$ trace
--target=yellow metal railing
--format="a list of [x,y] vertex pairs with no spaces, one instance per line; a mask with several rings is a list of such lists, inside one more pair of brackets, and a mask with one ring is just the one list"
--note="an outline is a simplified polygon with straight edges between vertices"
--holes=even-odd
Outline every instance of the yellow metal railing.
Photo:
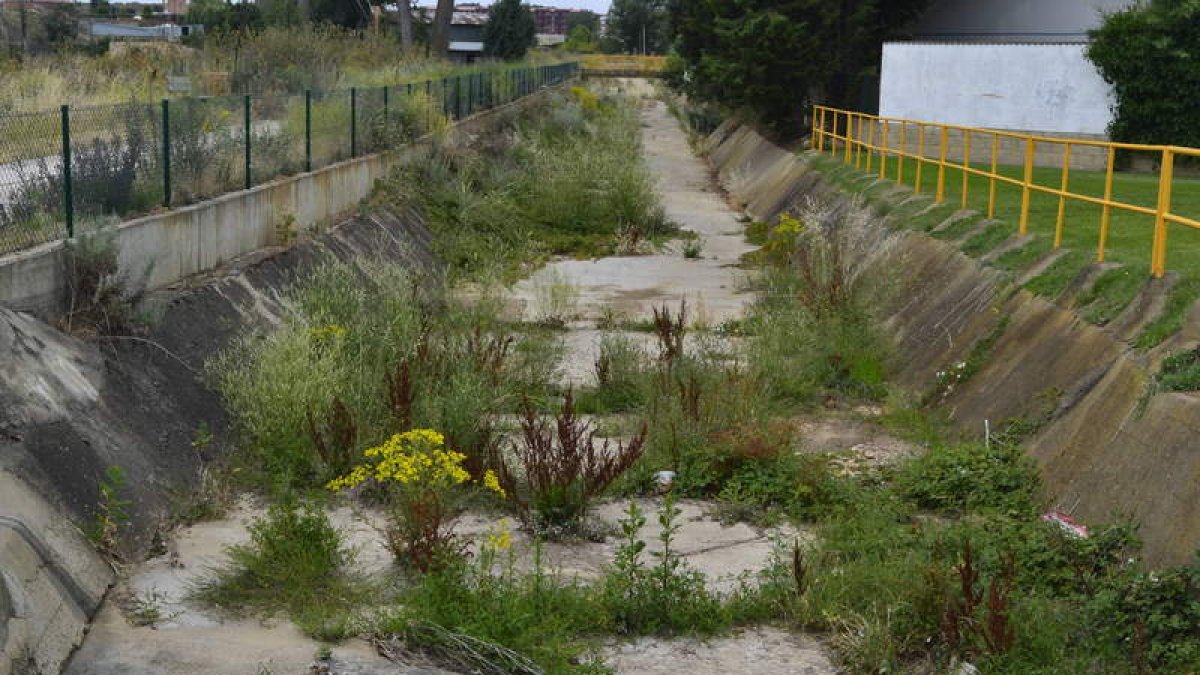
[[[1168,224],[1177,224],[1200,229],[1200,222],[1171,211],[1176,157],[1200,157],[1200,148],[1135,144],[1040,136],[980,128],[878,116],[814,105],[811,143],[816,151],[833,155],[868,172],[878,171],[880,178],[895,177],[898,182],[904,182],[904,158],[915,162],[914,190],[919,194],[924,190],[927,169],[936,169],[935,202],[945,202],[947,169],[962,171],[962,207],[967,207],[970,176],[979,176],[988,180],[987,217],[995,216],[998,184],[1007,184],[1022,190],[1018,234],[1028,234],[1031,197],[1035,192],[1059,197],[1053,247],[1062,247],[1067,202],[1072,200],[1101,206],[1096,260],[1103,263],[1114,209],[1154,217],[1150,273],[1161,278],[1166,272]],[[1118,201],[1112,196],[1117,150],[1155,153],[1160,156],[1157,201],[1154,208]],[[1105,185],[1103,198],[1070,191],[1073,150],[1091,148],[1106,154]],[[1062,147],[1061,175],[1057,186],[1038,184],[1033,174],[1038,146]],[[1023,173],[1021,179],[1005,175],[997,171],[1002,138],[1023,144]],[[951,131],[961,136],[960,162],[950,161]],[[982,154],[972,164],[973,141],[988,152],[984,162]],[[889,173],[889,159],[895,158],[894,170]]]

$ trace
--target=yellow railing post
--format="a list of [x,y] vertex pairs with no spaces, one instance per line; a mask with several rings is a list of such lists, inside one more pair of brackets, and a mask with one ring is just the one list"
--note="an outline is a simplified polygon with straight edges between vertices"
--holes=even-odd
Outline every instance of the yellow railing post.
[[1166,269],[1167,237],[1168,233],[1166,215],[1171,211],[1173,178],[1174,152],[1169,146],[1162,150],[1162,159],[1158,200],[1155,219],[1154,242],[1152,256],[1152,275],[1158,279],[1164,276]]
[[864,137],[863,128],[864,118],[862,114],[856,115],[857,121],[856,143],[855,164],[856,168],[861,169],[862,165],[862,159],[864,143]]
[[940,204],[944,201],[945,189],[945,176],[947,160],[948,139],[949,131],[947,127],[941,125],[940,130],[940,140],[939,161],[937,183],[937,187],[935,201]]
[[888,139],[890,128],[889,121],[882,119],[880,128],[881,130],[881,142],[879,175],[881,179],[886,179],[887,154],[889,139]]
[[900,133],[900,151],[897,162],[897,182],[903,185],[903,176],[905,160],[904,154],[907,152],[907,121],[902,121]]
[[995,214],[995,205],[997,190],[997,180],[999,141],[999,134],[993,133],[992,137],[991,152],[991,161],[988,209],[987,215],[988,219],[993,219]]
[[844,149],[844,164],[851,164],[852,148],[853,116],[852,112],[847,112],[846,116],[845,131],[846,141]]
[[868,136],[865,172],[872,173],[873,157],[873,153],[875,149],[875,129],[878,123],[873,117],[868,120]]
[[1105,260],[1106,245],[1108,237],[1112,210],[1110,202],[1113,196],[1113,190],[1116,147],[1109,146],[1108,151],[1104,197],[1105,203],[1103,207],[1097,255],[1097,262],[1102,264]]
[[818,134],[818,151],[823,153],[824,149],[825,129],[825,107],[820,107],[820,119],[819,126],[820,130]]
[[966,209],[968,205],[969,184],[970,174],[970,158],[971,138],[969,130],[964,130],[964,144],[962,170],[962,187],[961,208]]
[[[1053,248],[1057,249],[1061,247],[1065,222],[1065,217],[1066,203],[1067,199],[1065,194],[1060,194],[1056,222]],[[1061,193],[1066,193],[1069,188],[1069,176],[1072,146],[1068,141],[1064,146],[1064,151],[1062,173],[1060,189]]]
[[1022,237],[1028,233],[1028,225],[1031,197],[1031,190],[1033,178],[1033,172],[1035,153],[1035,140],[1031,137],[1026,137],[1026,150],[1022,191],[1022,199],[1019,223],[1019,233]]
[[925,127],[924,123],[919,123],[918,132],[917,164],[915,182],[915,193],[919,195],[922,191],[922,185],[923,169],[925,162]]

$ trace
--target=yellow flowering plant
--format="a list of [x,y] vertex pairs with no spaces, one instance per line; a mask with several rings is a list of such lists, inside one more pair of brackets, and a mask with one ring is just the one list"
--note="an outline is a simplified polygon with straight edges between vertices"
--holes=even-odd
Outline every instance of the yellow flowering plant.
[[[383,494],[389,521],[385,532],[389,548],[398,561],[424,572],[461,554],[464,547],[452,531],[461,510],[459,497],[473,480],[463,465],[466,455],[447,448],[443,434],[427,429],[416,429],[395,435],[382,445],[364,451],[365,462],[327,484],[328,489],[339,493],[369,484],[378,487]],[[487,470],[479,481],[485,489],[504,495],[496,474]]]

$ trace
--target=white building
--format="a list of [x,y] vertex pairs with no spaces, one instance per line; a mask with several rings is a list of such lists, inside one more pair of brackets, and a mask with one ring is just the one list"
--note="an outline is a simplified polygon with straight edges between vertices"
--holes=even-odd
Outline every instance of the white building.
[[1085,54],[1089,30],[1101,25],[1104,13],[1120,10],[1136,3],[1132,0],[936,0],[914,25],[912,41],[885,43],[880,78],[880,115],[960,125],[1055,134],[1104,135],[1112,116],[1113,94]]

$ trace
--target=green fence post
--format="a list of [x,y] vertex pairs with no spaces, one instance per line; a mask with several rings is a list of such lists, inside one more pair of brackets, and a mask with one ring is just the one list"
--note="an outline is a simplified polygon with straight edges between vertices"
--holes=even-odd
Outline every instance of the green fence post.
[[386,84],[383,88],[383,92],[384,126],[383,125],[384,133],[384,138],[388,138],[390,132],[389,123],[390,119],[389,110],[389,88]]
[[72,178],[69,106],[64,104],[61,108],[63,178],[65,219],[67,238],[72,239],[74,235],[73,192]]
[[356,88],[352,87],[350,91],[350,112],[351,116],[350,125],[350,155],[352,158],[357,156],[357,103]]
[[244,96],[244,132],[245,136],[244,151],[244,163],[245,189],[249,190],[252,186],[251,160],[252,154],[251,111],[251,96],[248,94]]
[[462,119],[463,115],[462,102],[462,76],[458,75],[455,79],[454,94],[454,105],[455,119],[458,120]]
[[312,91],[310,90],[305,90],[305,162],[306,172],[312,172]]
[[162,152],[163,174],[163,187],[164,193],[163,204],[164,208],[170,208],[172,199],[171,168],[170,114],[169,109],[169,99],[164,98],[161,103],[162,117]]

